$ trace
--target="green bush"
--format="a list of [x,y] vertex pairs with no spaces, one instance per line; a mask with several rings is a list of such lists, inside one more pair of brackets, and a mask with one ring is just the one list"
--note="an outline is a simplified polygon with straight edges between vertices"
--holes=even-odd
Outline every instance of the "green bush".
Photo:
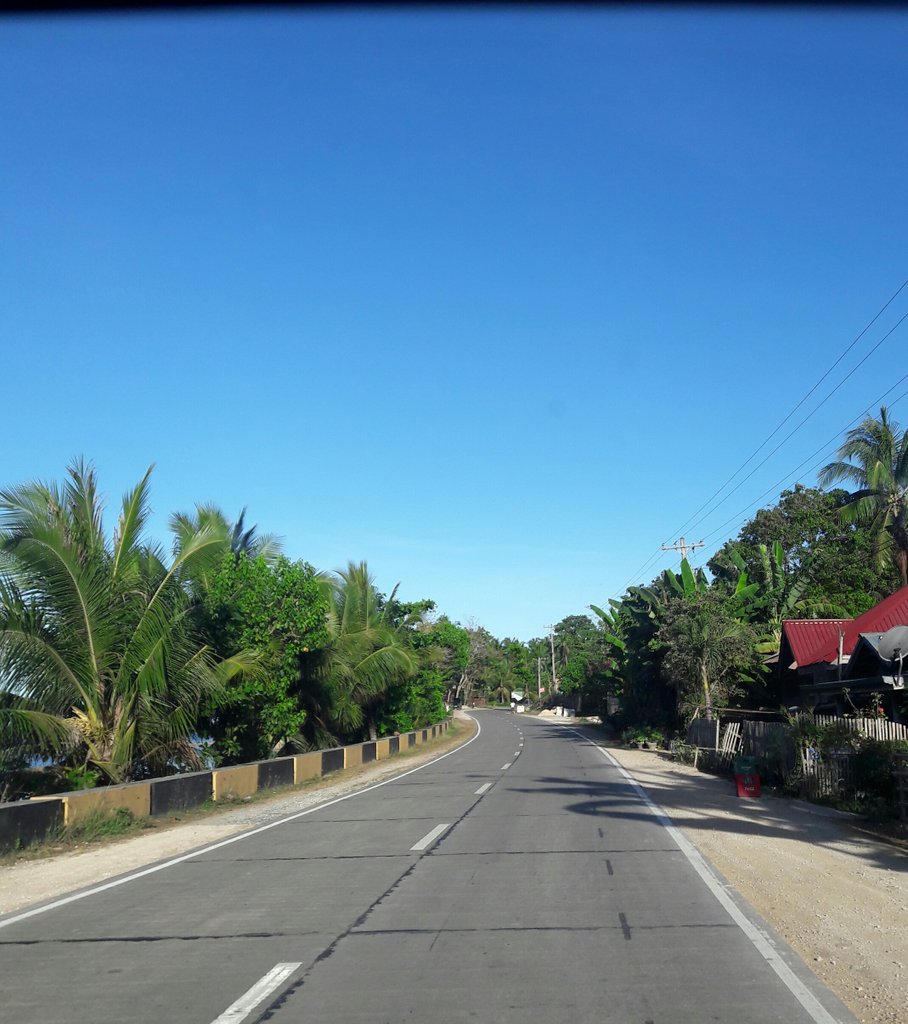
[[622,731],[621,740],[625,745],[664,749],[666,745],[666,737],[662,731],[648,726],[629,726]]
[[856,789],[862,792],[868,801],[885,801],[891,804],[895,799],[895,781],[892,773],[896,767],[896,754],[908,754],[908,741],[877,740],[862,737],[855,758],[855,773]]

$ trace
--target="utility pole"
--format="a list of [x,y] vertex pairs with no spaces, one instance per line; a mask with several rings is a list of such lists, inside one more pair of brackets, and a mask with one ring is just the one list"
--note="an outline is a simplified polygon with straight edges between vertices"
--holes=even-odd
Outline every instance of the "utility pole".
[[704,541],[688,543],[683,535],[675,544],[669,545],[661,545],[662,551],[680,551],[682,556],[682,560],[687,559],[688,548],[692,551],[697,548],[705,546]]
[[554,641],[554,625],[549,625],[550,634],[551,660],[552,680],[552,693],[557,694],[559,690],[556,672]]

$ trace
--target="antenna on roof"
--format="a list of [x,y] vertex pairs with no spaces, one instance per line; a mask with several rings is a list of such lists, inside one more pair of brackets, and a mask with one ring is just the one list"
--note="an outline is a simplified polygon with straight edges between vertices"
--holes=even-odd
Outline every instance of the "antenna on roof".
[[877,649],[881,659],[892,661],[898,660],[898,671],[894,685],[895,689],[904,689],[904,683],[902,677],[903,660],[908,652],[908,626],[899,625],[891,628],[881,635]]

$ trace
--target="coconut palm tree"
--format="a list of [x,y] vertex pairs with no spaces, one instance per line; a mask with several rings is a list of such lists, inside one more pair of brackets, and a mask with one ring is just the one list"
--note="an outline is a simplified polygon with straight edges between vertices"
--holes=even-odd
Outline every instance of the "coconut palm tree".
[[187,579],[223,557],[229,541],[226,532],[210,523],[182,537],[179,553],[168,563],[162,549],[141,539],[148,514],[149,468],[139,483],[125,495],[113,537],[105,536],[95,470],[80,460],[73,463],[63,486],[36,482],[0,492],[0,688],[10,696],[0,721],[7,733],[24,737],[61,764],[101,772],[112,782],[193,765],[199,761],[190,740],[200,703],[235,672],[251,667],[248,655],[218,663],[192,629],[188,617]]
[[216,532],[222,532],[228,537],[228,548],[237,560],[244,554],[250,558],[263,557],[271,563],[281,554],[282,546],[280,539],[274,534],[258,534],[255,524],[247,529],[245,525],[246,507],[242,509],[237,520],[231,523],[220,508],[213,504],[197,504],[195,513],[175,513],[170,520],[170,528],[174,535],[175,551],[179,551],[185,537],[190,537],[202,529],[207,527]]
[[406,623],[394,627],[388,614],[396,595],[396,586],[387,602],[383,602],[364,561],[358,564],[350,562],[346,570],[339,570],[326,585],[329,589],[328,630],[330,639],[324,651],[323,672],[333,690],[333,705],[330,712],[333,723],[344,733],[354,733],[366,724],[373,739],[375,731],[373,713],[375,707],[393,683],[413,675],[419,665],[406,635]]
[[838,460],[825,466],[818,476],[822,486],[845,479],[857,486],[848,503],[839,512],[845,523],[864,522],[870,524],[876,536],[876,549],[881,563],[891,556],[898,568],[902,586],[908,586],[908,431],[901,431],[899,425],[891,419],[887,407],[881,407],[879,419],[869,417],[847,434],[845,442],[838,450]]

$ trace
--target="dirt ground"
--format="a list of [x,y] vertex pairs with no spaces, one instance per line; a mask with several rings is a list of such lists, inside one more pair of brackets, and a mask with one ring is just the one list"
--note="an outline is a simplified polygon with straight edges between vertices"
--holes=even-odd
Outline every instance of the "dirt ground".
[[816,975],[866,1024],[906,1024],[908,1020],[908,857],[904,850],[854,829],[860,819],[806,803],[767,796],[757,799],[738,799],[730,781],[672,762],[667,755],[597,740],[631,773],[731,885],[793,947]]
[[[640,783],[722,875],[759,912],[864,1024],[908,1024],[908,856],[903,850],[855,830],[853,818],[796,801],[764,797],[758,800],[738,799],[730,782],[673,762],[664,753],[624,748],[597,738]],[[373,765],[290,794],[214,812],[162,829],[54,856],[20,860],[0,869],[0,914],[23,909],[268,822],[401,773],[452,748],[473,734],[469,720],[457,736],[402,758]]]

